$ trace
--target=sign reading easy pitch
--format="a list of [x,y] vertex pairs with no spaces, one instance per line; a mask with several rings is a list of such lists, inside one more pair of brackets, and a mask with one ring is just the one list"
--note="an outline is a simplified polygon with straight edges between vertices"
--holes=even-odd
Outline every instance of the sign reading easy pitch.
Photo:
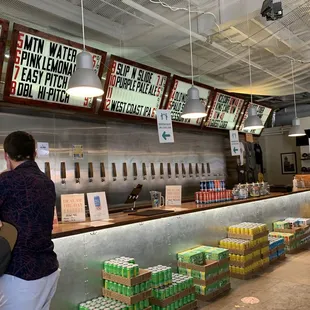
[[[70,78],[76,69],[76,63],[77,55],[82,51],[80,45],[40,32],[18,25],[14,25],[14,31],[11,50],[11,57],[8,69],[6,90],[5,93],[6,100],[13,102],[21,98],[23,102],[32,101],[32,102],[51,103],[82,108],[92,108],[93,98],[82,98],[70,96],[66,92]],[[89,48],[86,49],[92,54],[94,71],[101,76],[105,60],[106,53]]]
[[250,130],[245,130],[244,127],[244,123],[248,116],[248,109],[251,107],[255,107],[257,110],[257,114],[261,119],[263,125],[265,125],[266,122],[272,110],[273,109],[264,106],[252,103],[249,103],[243,117],[240,127],[239,126],[239,131],[246,133],[250,133],[253,134],[258,135],[261,133],[262,129]]
[[[191,85],[191,81],[175,76],[173,80],[168,99],[167,109],[171,110],[171,116],[173,121],[181,122],[190,124],[200,126],[202,119],[185,119],[181,118],[181,115],[185,106],[187,99],[187,92]],[[211,88],[207,87],[206,85],[195,83],[195,87],[199,90],[200,99],[202,103],[206,109],[206,114],[210,110],[208,104],[211,91]]]
[[239,116],[244,103],[244,100],[237,98],[221,92],[217,92],[212,106],[210,115],[205,125],[208,127],[223,129],[227,129],[231,130],[235,128]]
[[156,109],[160,108],[163,99],[163,95],[166,89],[167,81],[170,74],[166,72],[145,66],[116,56],[112,56],[110,62],[109,71],[107,75],[103,110],[125,114],[153,118],[156,116]]

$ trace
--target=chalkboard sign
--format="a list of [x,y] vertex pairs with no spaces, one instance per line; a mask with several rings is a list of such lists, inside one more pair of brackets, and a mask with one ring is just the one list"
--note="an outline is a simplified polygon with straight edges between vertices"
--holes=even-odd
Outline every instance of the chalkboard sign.
[[241,111],[244,104],[244,100],[233,96],[229,94],[219,90],[216,94],[212,105],[210,114],[208,118],[205,123],[205,126],[209,127],[222,129],[233,130],[236,125]]
[[238,129],[239,129],[240,132],[249,133],[256,135],[260,135],[263,129],[249,130],[245,130],[244,127],[244,123],[248,116],[248,109],[251,107],[255,107],[257,110],[257,115],[261,118],[262,122],[262,123],[264,126],[269,116],[272,111],[272,109],[259,104],[249,103],[245,110],[241,123]]
[[116,56],[111,56],[108,73],[106,79],[104,99],[101,107],[100,112],[107,111],[124,114],[151,118],[155,118],[157,109],[161,108],[170,73],[153,68]]
[[[4,97],[8,102],[32,105],[48,108],[57,108],[87,111],[93,111],[95,99],[70,96],[66,92],[70,78],[76,67],[76,57],[82,50],[82,45],[44,33],[39,31],[15,24],[13,32],[9,63],[8,67]],[[88,47],[85,49],[93,55],[93,63],[95,72],[101,77],[103,72],[104,65],[107,53]]]
[[[170,89],[167,102],[166,109],[171,110],[171,116],[173,121],[185,123],[197,126],[201,126],[202,119],[185,119],[181,118],[181,115],[185,106],[187,99],[187,91],[192,85],[191,81],[178,76],[174,76]],[[205,106],[206,112],[208,114],[210,107],[209,102],[210,104],[211,93],[213,88],[203,84],[196,82],[194,84],[199,91],[201,103]]]
[[0,78],[2,73],[2,68],[5,55],[5,46],[7,38],[8,32],[9,23],[7,20],[1,19],[0,20]]

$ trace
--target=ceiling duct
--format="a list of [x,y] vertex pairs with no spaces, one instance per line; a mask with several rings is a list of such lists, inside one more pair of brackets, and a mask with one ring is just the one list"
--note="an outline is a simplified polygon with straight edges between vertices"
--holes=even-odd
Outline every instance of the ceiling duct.
[[[275,121],[275,126],[280,126],[291,125],[292,121],[295,117],[294,106],[291,106],[276,112]],[[300,118],[309,117],[310,115],[310,105],[308,104],[300,104],[298,105],[297,106],[297,113],[299,117]]]

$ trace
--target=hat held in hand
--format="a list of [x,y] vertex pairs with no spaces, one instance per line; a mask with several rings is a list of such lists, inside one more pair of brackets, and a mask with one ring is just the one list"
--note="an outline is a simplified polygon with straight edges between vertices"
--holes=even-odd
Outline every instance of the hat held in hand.
[[17,232],[16,228],[12,225],[8,223],[4,222],[0,222],[0,276],[4,274],[10,262],[11,258],[11,253],[15,245],[17,238]]

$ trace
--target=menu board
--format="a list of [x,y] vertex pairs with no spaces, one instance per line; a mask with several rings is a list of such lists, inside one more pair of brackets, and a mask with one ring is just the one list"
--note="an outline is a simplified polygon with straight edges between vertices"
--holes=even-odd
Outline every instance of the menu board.
[[9,22],[5,20],[1,19],[0,20],[0,79],[1,77],[2,71],[2,67],[5,55],[5,46],[7,38],[8,32]]
[[[67,109],[92,110],[94,101],[93,98],[84,98],[71,96],[66,93],[70,77],[75,72],[77,55],[82,51],[82,46],[79,44],[15,24],[13,34],[4,97],[9,102],[43,106],[47,108],[54,107]],[[88,47],[85,49],[92,54],[94,70],[101,78],[107,53]]]
[[[181,122],[193,125],[200,126],[203,118],[193,119],[187,119],[181,118],[181,115],[185,106],[187,99],[187,94],[188,90],[192,85],[191,81],[178,76],[174,76],[170,89],[168,100],[166,108],[167,109],[171,110],[171,116],[173,121]],[[195,82],[195,86],[199,91],[200,98],[201,102],[205,107],[207,114],[210,109],[208,105],[212,89],[206,85]]]
[[103,103],[100,112],[104,111],[108,111],[125,114],[151,118],[155,118],[156,114],[156,109],[160,108],[162,104],[167,85],[168,78],[171,77],[169,73],[134,62],[115,56],[111,56],[108,74],[106,79],[105,92]]
[[235,128],[237,122],[242,108],[244,104],[244,100],[230,95],[223,92],[217,92],[214,99],[211,109],[210,115],[205,123],[205,126],[215,128],[231,130]]
[[257,115],[261,118],[262,122],[262,123],[264,126],[269,116],[272,111],[272,109],[264,106],[252,103],[249,103],[246,109],[240,124],[239,129],[240,132],[249,133],[254,134],[259,136],[263,129],[249,130],[245,130],[244,127],[244,123],[248,116],[248,109],[251,107],[255,107],[257,110]]

